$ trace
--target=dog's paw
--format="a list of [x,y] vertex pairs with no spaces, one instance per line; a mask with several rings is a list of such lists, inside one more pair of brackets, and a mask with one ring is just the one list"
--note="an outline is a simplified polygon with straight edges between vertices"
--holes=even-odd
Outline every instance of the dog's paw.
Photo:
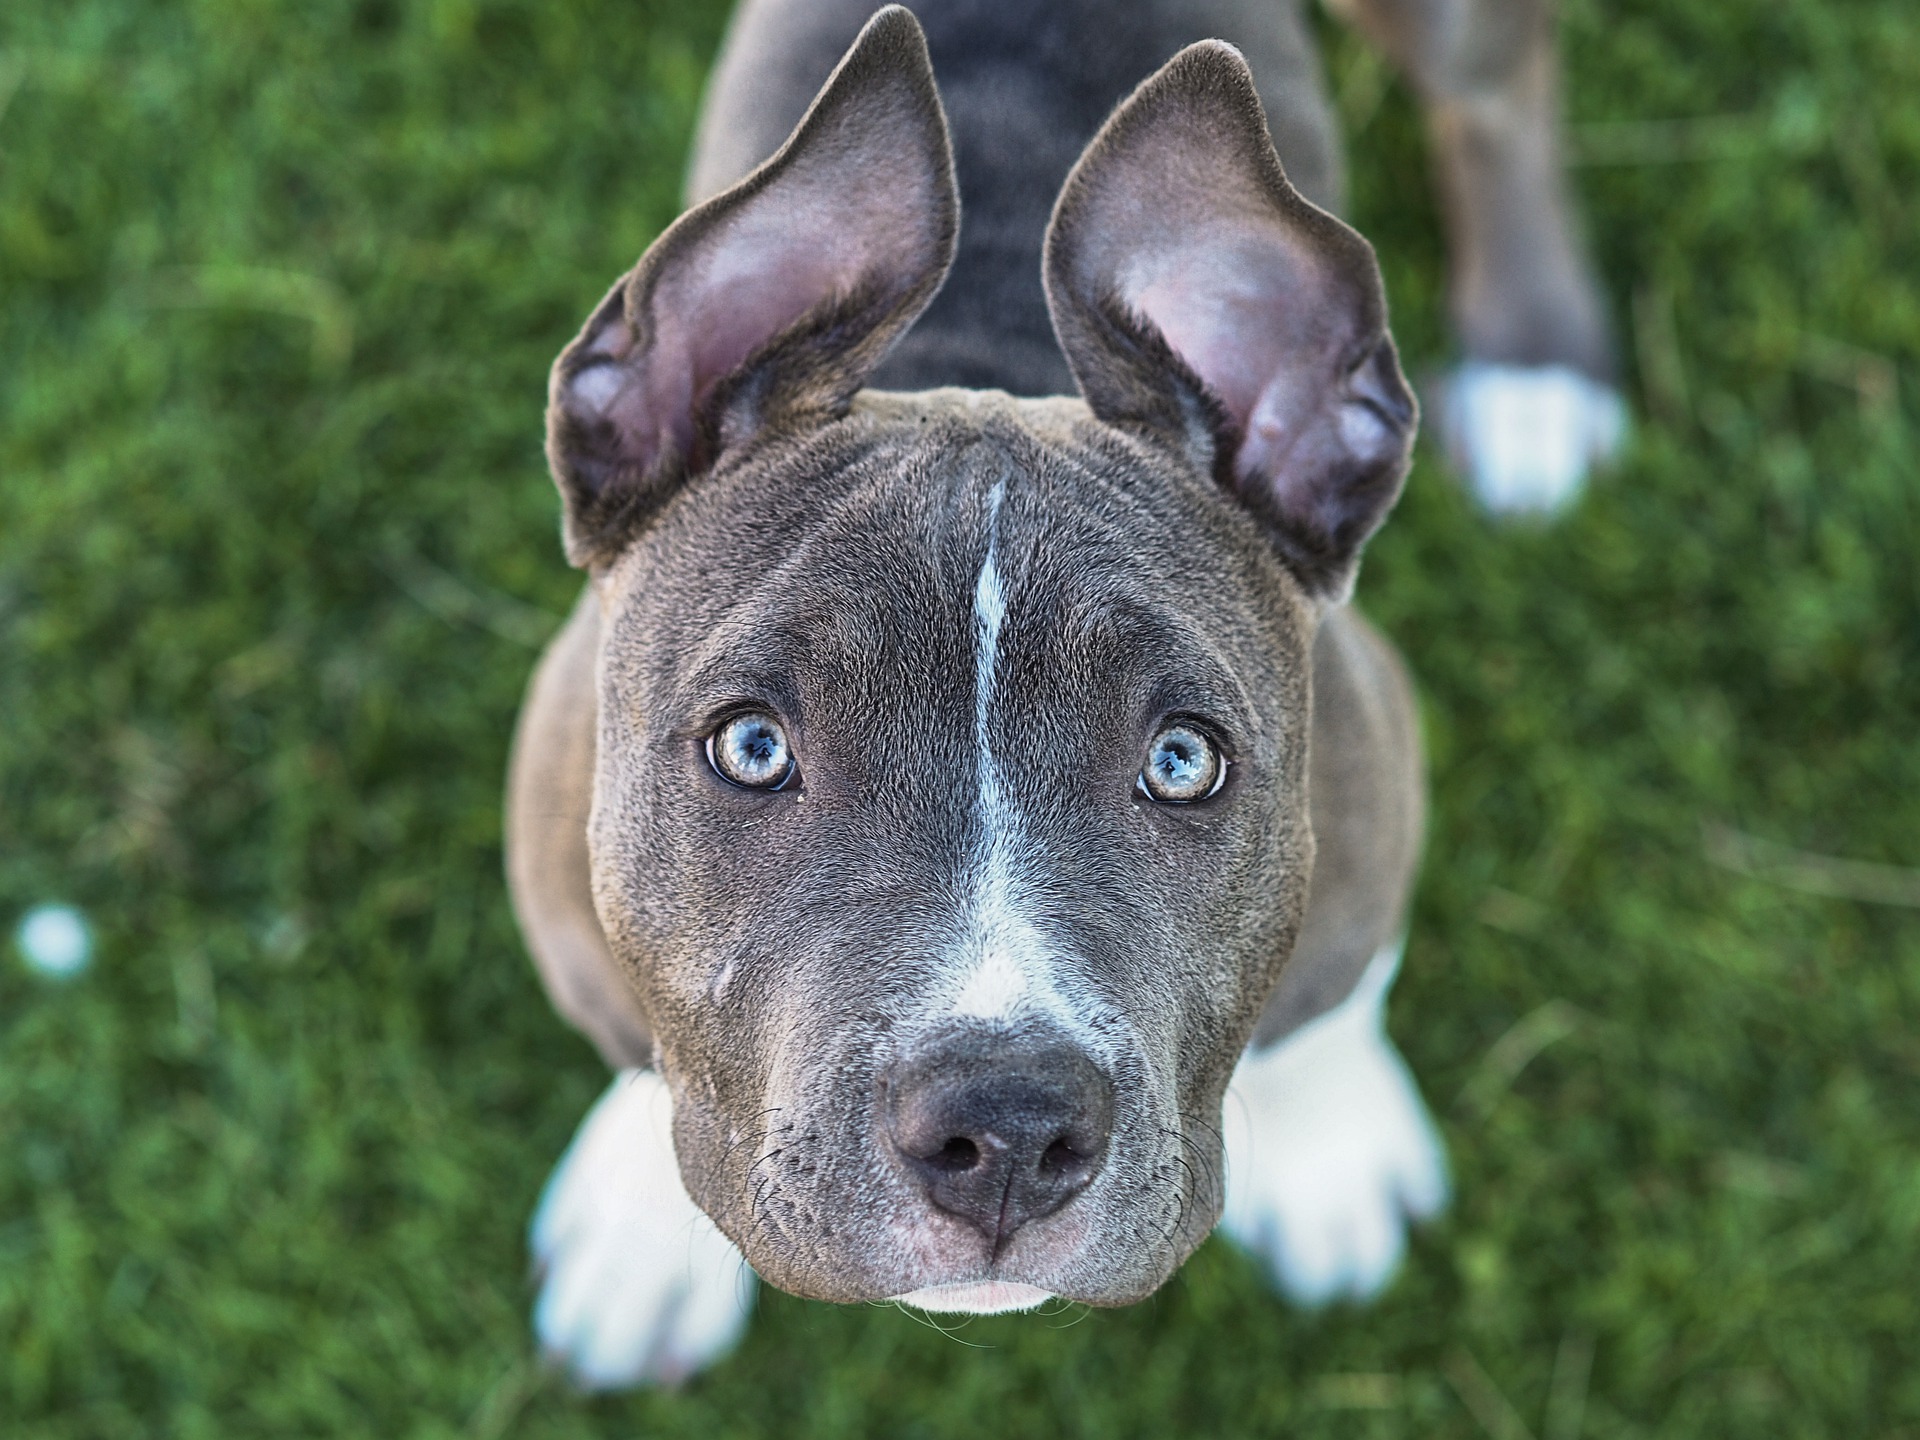
[[1453,463],[1465,474],[1477,498],[1489,510],[1501,514],[1558,512],[1576,499],[1590,470],[1615,456],[1627,435],[1627,410],[1618,392],[1566,366],[1517,366],[1468,361],[1442,381],[1436,408],[1440,432]]
[[1339,1298],[1370,1299],[1383,1289],[1400,1265],[1408,1222],[1438,1213],[1448,1198],[1444,1151],[1407,1068],[1383,1030],[1384,1000],[1398,962],[1397,950],[1377,956],[1350,998],[1265,1052],[1242,1058],[1223,1108],[1228,1170],[1223,1232],[1261,1259],[1283,1292],[1299,1304],[1318,1305]]
[[671,1096],[657,1072],[625,1071],[596,1103],[549,1180],[531,1227],[530,1244],[542,1282],[533,1320],[543,1352],[587,1389],[611,1389],[647,1383],[674,1384],[719,1359],[738,1342],[750,1312],[756,1279],[736,1248],[692,1201],[682,1185],[671,1138]]

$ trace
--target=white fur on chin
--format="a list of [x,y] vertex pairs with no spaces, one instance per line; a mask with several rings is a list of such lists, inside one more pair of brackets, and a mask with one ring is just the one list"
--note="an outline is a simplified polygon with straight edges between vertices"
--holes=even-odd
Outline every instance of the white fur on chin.
[[674,1384],[722,1357],[739,1341],[752,1307],[756,1278],[740,1254],[685,1192],[671,1141],[671,1093],[657,1072],[622,1071],[590,1112],[548,1182],[531,1227],[530,1244],[542,1282],[533,1320],[543,1351],[586,1389],[601,1390],[647,1383]]
[[1368,1299],[1382,1291],[1400,1266],[1408,1221],[1427,1218],[1443,1208],[1448,1192],[1443,1146],[1404,1062],[1384,1032],[1384,1003],[1400,957],[1398,945],[1377,954],[1349,998],[1266,1051],[1243,1058],[1233,1077],[1223,1115],[1227,1146],[1227,1196],[1221,1231],[1262,1260],[1281,1290],[1299,1304],[1318,1305],[1340,1297]]
[[929,1312],[988,1315],[1031,1310],[1053,1298],[1052,1293],[1026,1284],[988,1281],[931,1286],[892,1298],[896,1303]]

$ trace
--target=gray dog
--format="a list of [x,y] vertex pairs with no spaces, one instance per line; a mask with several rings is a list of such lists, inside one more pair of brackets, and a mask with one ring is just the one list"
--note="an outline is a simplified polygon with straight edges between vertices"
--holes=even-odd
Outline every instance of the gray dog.
[[[1283,0],[1026,5],[960,0],[863,17],[860,0],[748,0],[709,92],[685,213],[613,289],[554,367],[548,423],[569,556],[591,583],[537,672],[518,731],[509,796],[509,868],[519,920],[554,1003],[621,1073],[556,1171],[535,1223],[541,1341],[589,1386],[678,1378],[725,1351],[742,1329],[755,1273],[798,1295],[983,1314],[1064,1299],[1114,1306],[1152,1294],[1221,1220],[1301,1300],[1374,1293],[1396,1268],[1407,1224],[1444,1201],[1442,1151],[1382,1021],[1419,848],[1424,790],[1411,689],[1390,647],[1347,606],[1361,548],[1399,493],[1416,424],[1370,246],[1336,218],[1338,166],[1301,19]],[[1531,2],[1360,0],[1358,19],[1411,64],[1433,102],[1453,208],[1461,327],[1477,364],[1604,380],[1606,341],[1552,168],[1549,26]]]

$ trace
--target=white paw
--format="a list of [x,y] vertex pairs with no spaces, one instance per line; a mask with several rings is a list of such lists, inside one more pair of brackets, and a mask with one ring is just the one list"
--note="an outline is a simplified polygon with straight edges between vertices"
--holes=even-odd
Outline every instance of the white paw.
[[1448,377],[1439,396],[1438,417],[1448,451],[1482,503],[1494,513],[1555,513],[1577,498],[1589,470],[1615,456],[1627,436],[1627,412],[1620,395],[1610,387],[1565,366],[1520,366],[1467,362]]
[[1384,1000],[1399,961],[1397,947],[1377,955],[1349,999],[1264,1052],[1242,1058],[1229,1089],[1223,1114],[1228,1166],[1223,1232],[1263,1261],[1281,1289],[1297,1303],[1316,1305],[1341,1297],[1371,1299],[1391,1280],[1403,1255],[1407,1223],[1436,1214],[1448,1198],[1443,1147],[1404,1062],[1383,1031]]
[[690,1199],[681,1181],[671,1137],[671,1096],[663,1079],[655,1072],[623,1071],[589,1113],[547,1184],[531,1227],[530,1244],[542,1282],[533,1320],[543,1351],[588,1390],[679,1381],[723,1356],[738,1342],[751,1310],[756,1279],[737,1249]]

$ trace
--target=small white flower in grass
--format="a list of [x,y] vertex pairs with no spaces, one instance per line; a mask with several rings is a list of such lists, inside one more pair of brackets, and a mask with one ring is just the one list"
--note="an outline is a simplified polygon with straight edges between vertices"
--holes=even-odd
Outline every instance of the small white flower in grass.
[[83,972],[91,961],[93,945],[90,929],[83,915],[75,907],[59,904],[43,904],[29,911],[23,919],[16,934],[16,944],[26,965],[39,974],[55,978],[68,978]]

